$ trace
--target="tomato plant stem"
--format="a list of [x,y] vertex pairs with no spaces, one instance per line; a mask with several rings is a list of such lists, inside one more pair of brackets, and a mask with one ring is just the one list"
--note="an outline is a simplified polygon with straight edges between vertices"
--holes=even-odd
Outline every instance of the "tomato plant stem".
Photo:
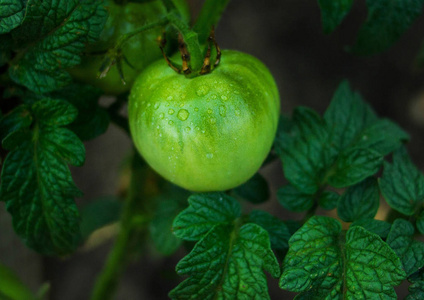
[[197,33],[200,44],[205,44],[209,36],[212,26],[216,26],[220,19],[226,7],[230,0],[206,0],[202,7],[202,8],[198,17],[195,24],[194,23],[193,30]]
[[145,226],[150,220],[143,204],[140,206],[140,193],[139,189],[140,175],[140,157],[135,153],[132,160],[132,174],[128,194],[121,217],[121,227],[113,247],[108,257],[105,265],[95,284],[91,298],[91,300],[105,300],[112,299],[118,285],[121,276],[133,254],[134,240],[143,235],[145,231]]

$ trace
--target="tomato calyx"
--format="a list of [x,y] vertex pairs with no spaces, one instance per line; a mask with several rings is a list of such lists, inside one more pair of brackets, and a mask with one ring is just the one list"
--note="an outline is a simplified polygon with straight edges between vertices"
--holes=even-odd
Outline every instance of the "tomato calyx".
[[[181,56],[182,64],[180,65],[170,60],[166,54],[164,48],[166,44],[166,40],[164,35],[160,41],[160,48],[162,52],[163,56],[167,63],[169,67],[173,69],[176,73],[181,74],[187,75],[189,77],[194,77],[198,75],[205,75],[211,73],[213,69],[219,65],[221,57],[221,50],[215,38],[215,31],[213,26],[210,32],[207,42],[207,49],[203,59],[203,63],[200,70],[192,70],[190,62],[191,58],[187,45],[184,40],[183,36],[180,31],[178,39],[179,49]],[[215,49],[216,53],[215,57],[212,57],[212,45]]]

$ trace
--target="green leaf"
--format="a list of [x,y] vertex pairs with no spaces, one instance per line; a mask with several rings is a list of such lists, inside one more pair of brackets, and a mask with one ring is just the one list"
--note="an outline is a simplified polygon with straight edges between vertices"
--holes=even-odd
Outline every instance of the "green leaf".
[[84,50],[86,43],[95,41],[100,34],[107,17],[107,12],[104,7],[102,1],[86,1],[70,0],[65,2],[49,0],[47,1],[29,0],[22,25],[11,33],[18,45],[28,45],[19,52],[20,58],[9,69],[9,76],[17,83],[23,85],[32,91],[38,93],[47,93],[58,89],[70,83],[71,78],[66,69],[79,63],[80,59],[79,54]]
[[362,131],[357,140],[354,147],[372,149],[378,152],[383,155],[387,155],[397,149],[405,142],[409,140],[409,135],[405,132],[396,124],[386,119],[383,119],[376,122]]
[[28,106],[24,105],[20,105],[7,114],[3,116],[0,120],[0,140],[2,141],[9,134],[15,131],[29,127],[33,121],[31,113]]
[[225,224],[234,220],[240,216],[241,212],[240,204],[233,198],[223,193],[216,192],[218,193],[212,193],[196,194],[188,197],[189,207],[178,215],[173,224],[173,230],[176,236],[184,240],[195,241],[200,239],[205,234],[215,226],[219,224]]
[[0,263],[0,299],[9,300],[35,300],[36,298],[31,291],[18,277],[14,272],[4,265]]
[[356,53],[362,55],[373,55],[385,50],[395,43],[398,39],[412,24],[421,14],[424,1],[422,0],[413,0],[409,1],[399,0],[367,0],[368,16],[366,21],[360,29],[356,43],[351,50]]
[[361,95],[351,90],[348,81],[343,81],[336,90],[330,104],[325,113],[324,116],[331,134],[331,141],[338,151],[341,151],[350,147],[356,141],[363,130],[378,120],[377,116],[369,105],[362,99]]
[[324,33],[328,34],[334,31],[338,25],[339,25],[350,10],[353,2],[353,0],[318,0],[319,5],[321,10],[321,16],[323,29]]
[[332,173],[332,174],[328,179],[328,183],[332,186],[339,188],[346,187],[355,184],[376,173],[380,168],[383,162],[383,158],[380,153],[370,149],[352,148],[340,154]]
[[238,187],[233,190],[235,194],[248,201],[255,204],[263,203],[269,199],[270,193],[267,181],[263,177],[263,176],[257,173],[245,183]]
[[299,107],[295,109],[292,117],[294,125],[289,132],[280,132],[275,142],[276,150],[283,162],[283,167],[286,178],[291,184],[306,194],[313,194],[318,191],[325,172],[334,157],[334,153],[330,149],[328,130],[324,120],[318,114],[312,110],[304,107]]
[[406,215],[412,215],[421,208],[424,201],[424,177],[420,171],[413,165],[405,149],[401,148],[393,154],[393,163],[391,164],[387,162],[384,163],[384,170],[379,182],[382,194],[390,206],[392,208]]
[[158,207],[157,207],[153,218],[149,225],[150,235],[156,248],[161,254],[166,255],[171,255],[181,246],[182,240],[177,237],[173,234],[172,228],[173,222],[176,217],[181,211],[183,207],[180,202],[174,198],[166,199],[158,199],[155,201],[159,201]]
[[356,226],[360,226],[369,231],[378,235],[383,239],[386,239],[389,233],[391,228],[391,224],[387,222],[379,220],[373,219],[359,219],[354,221],[351,225],[351,227]]
[[102,94],[102,91],[89,85],[76,84],[72,84],[52,94],[51,97],[62,99],[67,101],[77,108],[78,112],[78,117],[67,127],[70,129],[75,133],[76,133],[81,140],[90,140],[102,134],[107,130],[110,121],[108,113],[103,108],[99,107],[98,102],[99,99]]
[[416,222],[416,225],[421,234],[424,234],[424,209],[419,215]]
[[364,218],[367,219],[371,219],[376,215],[379,205],[379,189],[377,179],[373,177],[369,177],[363,181],[353,186],[349,187],[341,197],[338,203],[338,215],[343,221],[348,222],[352,222],[356,220]]
[[84,240],[88,238],[93,232],[105,226],[113,223],[118,221],[121,213],[122,205],[118,198],[112,196],[108,197],[102,197],[94,201],[87,204],[82,208],[81,213],[81,226],[80,224],[82,239]]
[[3,34],[8,33],[12,30],[17,27],[21,24],[23,19],[24,19],[25,13],[26,0],[0,0],[0,8],[1,6],[0,15],[0,35]]
[[396,219],[393,224],[387,239],[387,244],[392,248],[402,261],[403,267],[406,272],[408,276],[414,273],[420,269],[424,266],[424,242],[414,241],[414,226],[409,222],[405,220],[401,219]]
[[424,299],[424,281],[420,281],[413,283],[409,288],[409,290],[410,294],[404,299],[407,300],[419,300]]
[[289,184],[284,186],[277,191],[277,195],[279,203],[285,208],[290,211],[297,212],[301,212],[306,211],[311,208],[314,204],[314,195],[305,194],[300,190],[293,186]]
[[331,210],[337,207],[337,206],[340,196],[338,193],[331,191],[324,191],[320,196],[318,200],[319,206],[326,210]]
[[290,248],[284,260],[283,267],[284,271],[280,279],[280,287],[293,292],[302,292],[299,299],[340,299],[341,294],[345,299],[373,299],[378,298],[397,299],[393,286],[399,285],[406,276],[402,268],[400,260],[390,247],[377,236],[358,226],[353,227],[345,234],[342,230],[339,222],[328,217],[316,216],[309,219],[300,230],[293,235],[289,241]]
[[[6,202],[6,207],[11,215],[15,231],[26,243],[29,247],[41,253],[49,255],[56,254],[62,255],[74,251],[80,239],[79,218],[78,211],[73,198],[82,195],[73,182],[67,163],[79,166],[84,163],[85,155],[84,145],[73,132],[60,126],[72,121],[71,115],[75,116],[70,104],[57,100],[42,100],[34,104],[31,108],[32,115],[35,121],[31,129],[14,142],[16,147],[7,155],[1,175],[0,199]],[[57,115],[56,111],[61,111],[65,115]],[[43,116],[47,119],[37,119]]]
[[179,275],[189,275],[187,279],[170,292],[169,296],[174,299],[269,299],[266,277],[263,270],[267,271],[274,277],[278,277],[280,273],[279,265],[271,249],[268,235],[266,231],[256,224],[249,223],[240,227],[227,224],[217,224],[195,246],[191,252],[178,263],[176,269]]
[[262,227],[268,232],[272,248],[278,250],[284,250],[288,249],[288,241],[291,235],[287,226],[284,222],[268,213],[264,211],[254,210],[249,215],[248,221],[256,224]]

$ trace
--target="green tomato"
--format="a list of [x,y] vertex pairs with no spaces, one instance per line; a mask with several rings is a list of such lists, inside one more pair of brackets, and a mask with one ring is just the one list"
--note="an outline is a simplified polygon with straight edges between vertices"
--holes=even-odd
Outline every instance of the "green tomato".
[[[125,43],[122,50],[130,65],[122,60],[122,68],[126,84],[124,85],[121,80],[116,65],[111,68],[106,77],[99,79],[97,74],[104,60],[104,55],[95,55],[82,57],[81,64],[69,70],[71,74],[77,81],[90,84],[100,88],[108,94],[116,95],[129,90],[138,74],[149,64],[163,56],[162,55],[158,45],[157,39],[162,33],[163,28],[155,28],[134,36]],[[105,5],[109,12],[109,16],[98,42],[86,48],[86,52],[91,53],[106,51],[115,45],[120,36],[127,33],[135,31],[144,25],[157,20],[167,12],[161,1],[154,1],[143,3],[130,3],[123,5],[118,5],[112,0],[108,0]],[[172,0],[187,22],[189,18],[188,6],[185,0]]]
[[248,180],[260,167],[272,146],[278,123],[280,102],[276,84],[269,70],[258,60],[250,55],[225,49],[222,53],[221,63],[210,74],[189,78],[174,72],[163,59],[151,65],[140,74],[132,87],[129,102],[129,124],[135,146],[151,167],[168,180],[189,190],[196,191],[219,191],[233,188]]

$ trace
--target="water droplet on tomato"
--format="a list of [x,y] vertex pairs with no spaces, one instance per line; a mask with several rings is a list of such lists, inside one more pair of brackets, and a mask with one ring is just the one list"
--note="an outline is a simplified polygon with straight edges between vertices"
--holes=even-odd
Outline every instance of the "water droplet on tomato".
[[160,113],[162,114],[159,114],[159,118],[162,119],[164,119],[164,113]]
[[211,124],[215,124],[216,123],[216,119],[214,118],[210,118],[209,121]]
[[151,103],[149,103],[148,102],[147,107],[150,107],[151,105]]
[[179,107],[184,107],[185,103],[184,102],[180,104]]
[[175,111],[173,109],[169,109],[168,112],[168,114],[172,115],[172,113],[173,115]]
[[167,99],[168,101],[172,101],[173,100],[173,96],[168,96]]
[[237,110],[236,108],[235,113],[238,117],[241,113],[242,112],[238,109]]
[[198,131],[200,131],[200,127],[198,125],[195,129]]
[[206,95],[209,91],[207,87],[205,86],[201,86],[196,92],[196,94],[200,97]]
[[224,95],[223,96],[222,94],[221,99],[224,101],[228,100],[228,97]]
[[191,130],[191,128],[190,127],[186,127],[185,130],[186,132],[190,132]]
[[212,159],[213,157],[213,153],[207,153],[206,156],[208,159]]
[[212,114],[213,110],[212,112],[212,109],[208,109],[207,112],[208,114]]
[[154,106],[155,111],[156,110],[160,107],[160,103],[158,102],[156,102]]
[[178,118],[182,121],[188,120],[186,119],[189,117],[189,113],[188,111],[184,109],[180,109],[177,115]]
[[222,117],[225,117],[226,115],[226,107],[222,105],[222,106],[219,107],[219,112]]
[[196,112],[200,109],[196,107],[194,109]]
[[174,123],[171,119],[168,123],[170,125],[172,125]]

